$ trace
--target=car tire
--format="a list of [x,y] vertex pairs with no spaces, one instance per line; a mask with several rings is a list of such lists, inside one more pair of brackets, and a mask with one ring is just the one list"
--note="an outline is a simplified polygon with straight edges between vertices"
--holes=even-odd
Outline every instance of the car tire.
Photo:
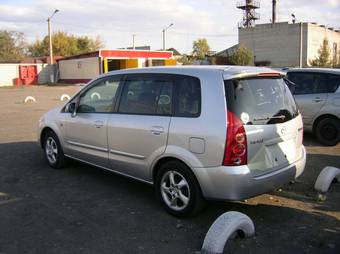
[[331,118],[325,118],[318,122],[315,128],[315,133],[318,140],[318,141],[324,145],[329,146],[334,146],[338,144],[340,137],[340,124],[339,120]]
[[55,169],[59,169],[64,167],[66,163],[66,159],[64,155],[63,151],[58,138],[56,134],[54,132],[50,131],[49,132],[48,131],[44,137],[44,139],[43,148],[46,161],[48,162],[49,166]]
[[162,165],[159,170],[156,177],[155,184],[155,189],[156,195],[158,199],[167,212],[177,217],[184,217],[193,216],[197,214],[204,206],[204,202],[199,185],[195,176],[186,165],[178,161],[169,161]]

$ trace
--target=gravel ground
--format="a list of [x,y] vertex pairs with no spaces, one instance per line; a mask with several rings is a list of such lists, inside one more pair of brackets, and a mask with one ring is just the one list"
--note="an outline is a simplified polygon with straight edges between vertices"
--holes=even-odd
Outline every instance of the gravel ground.
[[[152,187],[74,161],[64,170],[51,170],[44,160],[42,152],[36,142],[36,128],[39,117],[47,110],[61,103],[59,99],[63,93],[72,94],[79,90],[79,86],[62,86],[56,87],[40,86],[20,88],[0,88],[0,250],[0,254],[27,253],[199,253],[205,235],[212,222],[221,214],[231,210],[243,212],[252,218],[255,224],[256,236],[248,239],[237,238],[227,243],[224,253],[340,253],[340,184],[333,184],[325,202],[317,202],[313,185],[318,174],[325,166],[330,165],[340,168],[340,145],[333,147],[321,147],[312,136],[307,134],[304,141],[308,152],[306,171],[294,184],[289,184],[274,192],[240,202],[223,202],[209,203],[206,209],[195,218],[180,220],[165,213],[155,199]],[[36,103],[23,104],[23,99],[30,94],[37,99]]]

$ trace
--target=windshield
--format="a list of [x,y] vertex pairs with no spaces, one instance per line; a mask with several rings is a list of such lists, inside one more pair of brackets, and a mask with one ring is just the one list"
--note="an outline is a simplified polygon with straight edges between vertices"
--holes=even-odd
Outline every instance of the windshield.
[[284,123],[294,118],[298,115],[297,106],[288,88],[282,78],[251,78],[249,79],[241,79],[225,80],[225,84],[226,98],[228,110],[235,114],[246,125],[258,125]]

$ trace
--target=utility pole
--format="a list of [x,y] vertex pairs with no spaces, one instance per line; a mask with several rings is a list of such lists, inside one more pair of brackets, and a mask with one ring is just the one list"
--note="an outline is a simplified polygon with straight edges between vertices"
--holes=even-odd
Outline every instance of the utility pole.
[[299,58],[299,67],[302,68],[303,66],[303,22],[300,22],[300,43]]
[[171,24],[162,30],[163,36],[163,51],[167,50],[166,49],[166,30],[168,30],[171,26],[175,25],[172,23]]
[[[60,10],[56,9],[50,17],[49,16],[47,20],[48,24],[48,28],[49,44],[49,51],[50,65],[52,66],[54,61],[53,60],[53,50],[52,39],[52,35],[51,20],[54,15]],[[54,72],[51,66],[50,69],[50,80],[53,84],[54,82]]]
[[132,34],[133,39],[132,44],[133,50],[135,50],[135,38],[136,34]]
[[51,20],[50,16],[47,20],[48,24],[48,28],[49,44],[49,52],[50,64],[53,64],[53,55],[52,40],[51,22]]
[[272,2],[272,23],[275,24],[276,22],[276,2],[278,1],[274,0]]

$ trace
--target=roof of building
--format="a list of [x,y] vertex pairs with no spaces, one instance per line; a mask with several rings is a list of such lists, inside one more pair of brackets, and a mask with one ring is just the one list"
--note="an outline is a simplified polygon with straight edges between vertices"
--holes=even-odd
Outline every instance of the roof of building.
[[64,59],[60,59],[57,61],[64,60],[77,59],[93,57],[114,58],[146,58],[163,59],[167,59],[172,57],[174,52],[170,51],[163,51],[145,50],[129,49],[131,50],[125,49],[99,49],[101,50],[81,54],[67,57],[62,58]]
[[170,48],[166,50],[168,51],[172,51],[174,56],[181,56],[181,53],[177,50],[174,48]]

